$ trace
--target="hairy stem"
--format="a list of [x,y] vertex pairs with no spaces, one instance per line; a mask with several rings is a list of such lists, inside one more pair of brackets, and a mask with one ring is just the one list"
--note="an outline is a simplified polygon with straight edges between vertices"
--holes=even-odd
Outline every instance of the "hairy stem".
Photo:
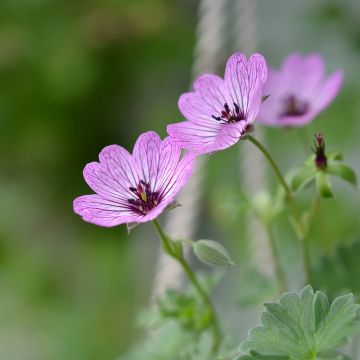
[[198,280],[195,274],[187,262],[182,254],[182,251],[177,251],[176,247],[173,241],[166,235],[161,226],[159,222],[155,219],[153,223],[160,238],[162,246],[166,254],[174,258],[179,263],[193,285],[202,299],[205,305],[209,310],[211,315],[211,319],[213,332],[213,345],[212,350],[215,355],[218,352],[221,340],[221,332],[217,316],[214,308],[212,304],[208,295]]
[[246,135],[246,139],[253,143],[263,154],[269,162],[275,173],[275,174],[285,191],[292,215],[293,220],[296,227],[296,232],[300,242],[303,258],[305,277],[306,282],[311,284],[310,259],[310,255],[308,243],[305,234],[305,228],[302,219],[301,214],[296,204],[291,191],[282,174],[278,166],[270,154],[267,150],[257,139],[250,135]]

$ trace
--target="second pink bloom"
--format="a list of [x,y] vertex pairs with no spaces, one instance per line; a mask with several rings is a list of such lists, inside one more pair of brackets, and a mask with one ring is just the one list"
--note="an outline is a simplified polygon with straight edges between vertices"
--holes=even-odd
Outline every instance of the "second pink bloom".
[[184,93],[179,100],[179,109],[187,121],[169,125],[167,129],[170,136],[179,146],[199,154],[213,152],[224,149],[236,143],[246,132],[250,127],[258,113],[261,102],[262,89],[267,77],[267,66],[264,57],[259,54],[254,54],[247,60],[243,54],[237,53],[229,58],[226,67],[224,79],[212,74],[206,74],[198,77],[194,83],[194,92]]

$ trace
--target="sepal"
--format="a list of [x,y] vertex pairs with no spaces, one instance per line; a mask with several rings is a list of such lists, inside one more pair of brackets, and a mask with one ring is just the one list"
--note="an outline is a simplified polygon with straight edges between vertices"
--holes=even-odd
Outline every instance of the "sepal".
[[333,197],[333,194],[331,185],[330,180],[328,174],[324,171],[318,171],[316,175],[316,183],[317,189],[320,195],[324,198],[329,198]]
[[356,174],[352,168],[346,165],[339,161],[329,161],[328,164],[327,168],[327,172],[332,175],[340,178],[355,186],[357,186],[357,178]]
[[291,187],[292,191],[296,192],[297,191],[301,188],[305,186],[313,180],[316,176],[316,171],[317,173],[315,166],[310,165],[306,165],[296,170],[291,179]]

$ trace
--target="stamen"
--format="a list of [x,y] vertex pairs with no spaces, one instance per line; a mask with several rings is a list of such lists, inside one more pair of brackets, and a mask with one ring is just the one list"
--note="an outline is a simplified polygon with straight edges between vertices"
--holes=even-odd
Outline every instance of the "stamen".
[[129,206],[131,210],[138,214],[145,215],[157,205],[158,205],[161,200],[160,194],[158,191],[154,192],[151,191],[150,184],[145,182],[144,180],[140,180],[137,186],[137,188],[133,187],[129,187],[129,189],[136,197],[135,199],[133,198],[128,199]]
[[235,103],[232,104],[234,105],[236,114],[239,114],[239,106]]
[[233,104],[234,108],[232,109],[231,110],[227,102],[224,105],[224,109],[220,111],[221,116],[218,116],[212,115],[212,118],[217,121],[222,121],[225,123],[235,123],[245,119],[245,115],[244,114],[241,110],[238,104],[234,102]]

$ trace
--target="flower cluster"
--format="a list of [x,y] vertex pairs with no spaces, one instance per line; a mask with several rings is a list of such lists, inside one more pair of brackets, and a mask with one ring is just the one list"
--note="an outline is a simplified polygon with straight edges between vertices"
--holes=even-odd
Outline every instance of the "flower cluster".
[[[263,55],[255,54],[248,59],[242,54],[236,53],[227,60],[224,78],[211,74],[203,74],[194,81],[194,91],[180,95],[179,108],[186,121],[169,125],[167,129],[169,136],[163,140],[154,132],[143,133],[138,139],[131,154],[125,149],[117,145],[112,145],[104,148],[99,155],[99,162],[92,162],[84,168],[84,179],[96,194],[81,196],[74,200],[74,211],[86,221],[102,226],[114,226],[125,223],[152,221],[173,202],[174,198],[191,176],[197,155],[218,151],[231,146],[252,129],[252,125],[256,117],[263,124],[273,126],[302,126],[313,120],[315,116],[327,106],[336,95],[341,85],[342,75],[339,70],[326,79],[324,75],[324,62],[318,54],[305,57],[295,54],[288,57],[279,71],[270,70],[268,75],[267,65]],[[270,96],[262,106],[262,100]],[[182,155],[183,149],[187,152]]]

